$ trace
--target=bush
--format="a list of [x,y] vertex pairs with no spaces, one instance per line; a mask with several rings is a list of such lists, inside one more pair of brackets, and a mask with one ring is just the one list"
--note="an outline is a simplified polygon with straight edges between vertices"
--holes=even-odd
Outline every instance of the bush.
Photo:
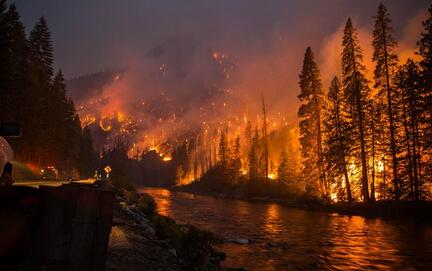
[[188,264],[192,270],[220,270],[220,262],[225,258],[223,253],[220,253],[215,250],[213,246],[221,244],[222,240],[210,232],[202,230],[190,225],[180,225],[175,223],[175,221],[167,217],[155,215],[152,220],[156,233],[159,238],[166,239],[173,245],[177,252],[178,256],[184,259]]
[[156,204],[153,198],[149,195],[145,193],[142,193],[137,202],[137,207],[143,212],[148,215],[154,215],[156,210]]
[[129,190],[122,190],[122,194],[124,198],[128,201],[132,203],[137,204],[140,198],[140,194],[138,192]]

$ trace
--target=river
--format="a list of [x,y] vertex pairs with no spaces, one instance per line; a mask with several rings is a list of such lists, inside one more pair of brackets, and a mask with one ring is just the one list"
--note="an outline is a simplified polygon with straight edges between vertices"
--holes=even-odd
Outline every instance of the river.
[[146,192],[153,196],[157,203],[159,213],[170,217],[181,223],[188,223],[213,232],[228,240],[219,248],[228,255],[224,265],[232,267],[243,267],[250,270],[432,270],[432,225],[402,222],[316,212],[282,206],[274,203],[250,202],[239,200],[218,198],[171,191],[157,188],[144,188],[140,191]]

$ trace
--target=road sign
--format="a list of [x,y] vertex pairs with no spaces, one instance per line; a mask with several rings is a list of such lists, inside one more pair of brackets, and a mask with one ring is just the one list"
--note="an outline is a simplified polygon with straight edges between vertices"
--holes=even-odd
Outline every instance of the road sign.
[[110,166],[106,166],[104,169],[107,174],[112,171],[111,167]]

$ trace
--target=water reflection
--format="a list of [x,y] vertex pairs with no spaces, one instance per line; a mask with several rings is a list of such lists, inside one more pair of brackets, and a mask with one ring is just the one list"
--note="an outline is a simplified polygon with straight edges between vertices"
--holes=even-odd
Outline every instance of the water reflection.
[[273,238],[277,238],[277,236],[281,230],[282,225],[281,224],[279,218],[279,205],[275,204],[269,204],[267,208],[265,214],[263,229],[269,236]]
[[[221,248],[227,255],[226,266],[241,266],[249,270],[431,270],[432,262],[432,227],[428,225],[418,225],[411,223],[384,221],[380,219],[367,219],[356,216],[346,216],[306,211],[282,206],[276,204],[258,203],[191,195],[187,193],[173,193],[160,189],[145,189],[156,198],[160,214],[168,215],[183,223],[190,223],[212,231],[224,237],[227,241]],[[244,246],[231,241],[237,238],[248,239],[250,243]]]
[[157,210],[159,213],[160,214],[166,216],[171,216],[171,201],[172,203],[171,197],[171,193],[169,190],[163,189],[159,189],[155,190],[156,195],[152,195],[157,199]]

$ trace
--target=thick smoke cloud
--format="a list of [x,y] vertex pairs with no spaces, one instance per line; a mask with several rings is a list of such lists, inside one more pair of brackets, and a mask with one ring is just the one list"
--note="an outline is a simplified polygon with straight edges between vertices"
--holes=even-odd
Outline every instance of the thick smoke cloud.
[[[298,76],[306,46],[312,46],[320,67],[325,89],[334,75],[339,75],[342,30],[347,18],[352,17],[359,32],[359,36],[365,55],[365,63],[369,70],[368,77],[372,79],[371,40],[372,18],[380,1],[333,0],[329,1],[314,0],[308,1],[262,1],[258,0],[224,1],[118,1],[114,0],[96,1],[68,1],[60,4],[46,1],[18,1],[17,5],[29,28],[40,14],[45,14],[52,30],[55,47],[56,65],[62,68],[67,76],[71,77],[106,69],[125,69],[119,78],[104,86],[102,92],[90,99],[98,102],[92,104],[98,115],[112,117],[120,112],[138,122],[140,127],[136,132],[136,140],[145,148],[152,144],[154,139],[173,138],[211,123],[213,128],[225,120],[245,116],[254,121],[261,110],[261,96],[265,98],[270,118],[277,118],[280,123],[295,123],[298,104]],[[428,1],[393,1],[386,3],[393,19],[400,45],[399,49],[401,61],[412,55],[418,38]]]

